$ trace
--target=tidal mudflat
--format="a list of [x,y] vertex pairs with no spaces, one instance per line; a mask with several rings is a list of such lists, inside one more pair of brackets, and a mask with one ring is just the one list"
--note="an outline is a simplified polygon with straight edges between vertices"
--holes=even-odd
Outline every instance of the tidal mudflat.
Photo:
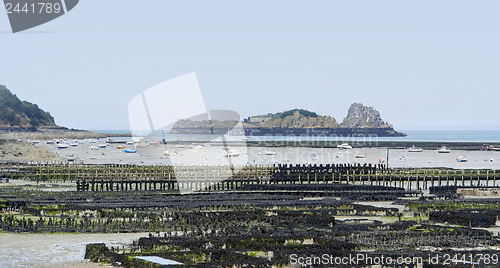
[[148,235],[143,233],[117,234],[52,234],[48,233],[42,234],[14,233],[0,233],[0,267],[61,267],[84,267],[88,268],[99,267],[103,267],[103,264],[94,263],[84,260],[85,248],[85,244],[99,242],[108,244],[108,246],[121,247],[130,245],[134,239]]

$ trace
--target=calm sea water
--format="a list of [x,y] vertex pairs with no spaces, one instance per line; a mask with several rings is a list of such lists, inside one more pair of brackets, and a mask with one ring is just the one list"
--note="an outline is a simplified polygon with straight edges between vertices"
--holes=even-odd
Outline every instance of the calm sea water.
[[[378,137],[374,136],[364,137],[339,136],[329,137],[286,136],[251,136],[249,140],[252,141],[260,141],[264,140],[271,141],[289,140],[302,141],[314,140],[315,141],[320,141],[324,140],[329,141],[343,141],[347,142],[352,141],[423,141],[448,142],[486,142],[484,143],[500,142],[500,130],[400,130],[400,132],[406,133],[407,137]],[[166,140],[207,140],[207,135],[166,135]],[[119,134],[130,133],[130,130],[93,130],[94,132],[107,133],[111,136],[114,134]],[[244,137],[233,136],[232,139],[236,140],[240,140]],[[116,140],[129,140],[129,138],[117,137]]]

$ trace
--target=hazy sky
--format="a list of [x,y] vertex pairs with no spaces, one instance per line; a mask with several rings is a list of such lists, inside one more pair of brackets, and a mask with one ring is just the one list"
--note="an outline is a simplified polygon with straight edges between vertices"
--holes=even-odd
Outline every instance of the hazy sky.
[[187,73],[196,72],[207,109],[233,109],[243,117],[297,108],[301,108],[332,116],[342,122],[351,103],[359,102],[377,109],[385,120],[393,124],[396,129],[499,129],[500,99],[500,1],[289,1],[241,1],[97,0],[81,0],[77,6],[64,16],[28,31],[12,34],[6,13],[0,11],[0,84],[4,84],[21,99],[36,103],[55,117],[57,124],[68,127],[90,129],[129,129],[127,107],[130,100],[142,91],[161,82]]

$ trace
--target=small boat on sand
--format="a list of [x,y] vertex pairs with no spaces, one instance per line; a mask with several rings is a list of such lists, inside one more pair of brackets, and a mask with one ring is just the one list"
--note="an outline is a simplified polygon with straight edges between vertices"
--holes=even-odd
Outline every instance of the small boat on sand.
[[38,144],[41,142],[38,140],[33,140],[32,143],[34,144]]
[[58,146],[58,149],[64,149],[68,148],[68,145],[63,143],[59,144],[58,144],[57,148]]
[[239,151],[231,149],[230,150],[226,150],[223,152],[223,156],[229,158],[234,157],[238,157],[239,155]]
[[489,145],[489,150],[492,151],[500,151],[500,147],[494,147],[492,144],[490,147]]
[[122,150],[126,153],[136,153],[136,150],[123,149],[125,150]]
[[367,155],[364,153],[359,153],[355,155],[355,158],[367,158]]
[[105,144],[99,144],[98,147],[101,148],[105,148],[108,146]]
[[449,153],[452,151],[448,149],[447,150],[446,146],[442,146],[439,150],[436,151],[439,153]]
[[264,155],[276,155],[277,153],[273,151],[266,151],[265,150]]
[[424,151],[420,148],[416,148],[416,146],[414,145],[407,151],[410,152],[421,152]]
[[124,146],[118,146],[115,148],[120,149],[126,149],[126,147]]
[[458,162],[467,162],[467,158],[463,156],[459,156],[457,159]]
[[337,148],[340,149],[353,149],[353,147],[347,143],[342,143],[341,145],[337,145]]

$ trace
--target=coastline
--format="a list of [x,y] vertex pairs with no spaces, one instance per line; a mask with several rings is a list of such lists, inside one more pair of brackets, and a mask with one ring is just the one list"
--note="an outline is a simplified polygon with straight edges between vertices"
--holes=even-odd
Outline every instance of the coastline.
[[69,129],[65,127],[46,127],[30,128],[8,127],[0,127],[0,138],[9,139],[36,140],[66,139],[78,139],[101,138],[106,138],[111,136],[120,137],[129,137],[132,135],[129,133],[104,133],[91,131],[87,130],[73,129]]

